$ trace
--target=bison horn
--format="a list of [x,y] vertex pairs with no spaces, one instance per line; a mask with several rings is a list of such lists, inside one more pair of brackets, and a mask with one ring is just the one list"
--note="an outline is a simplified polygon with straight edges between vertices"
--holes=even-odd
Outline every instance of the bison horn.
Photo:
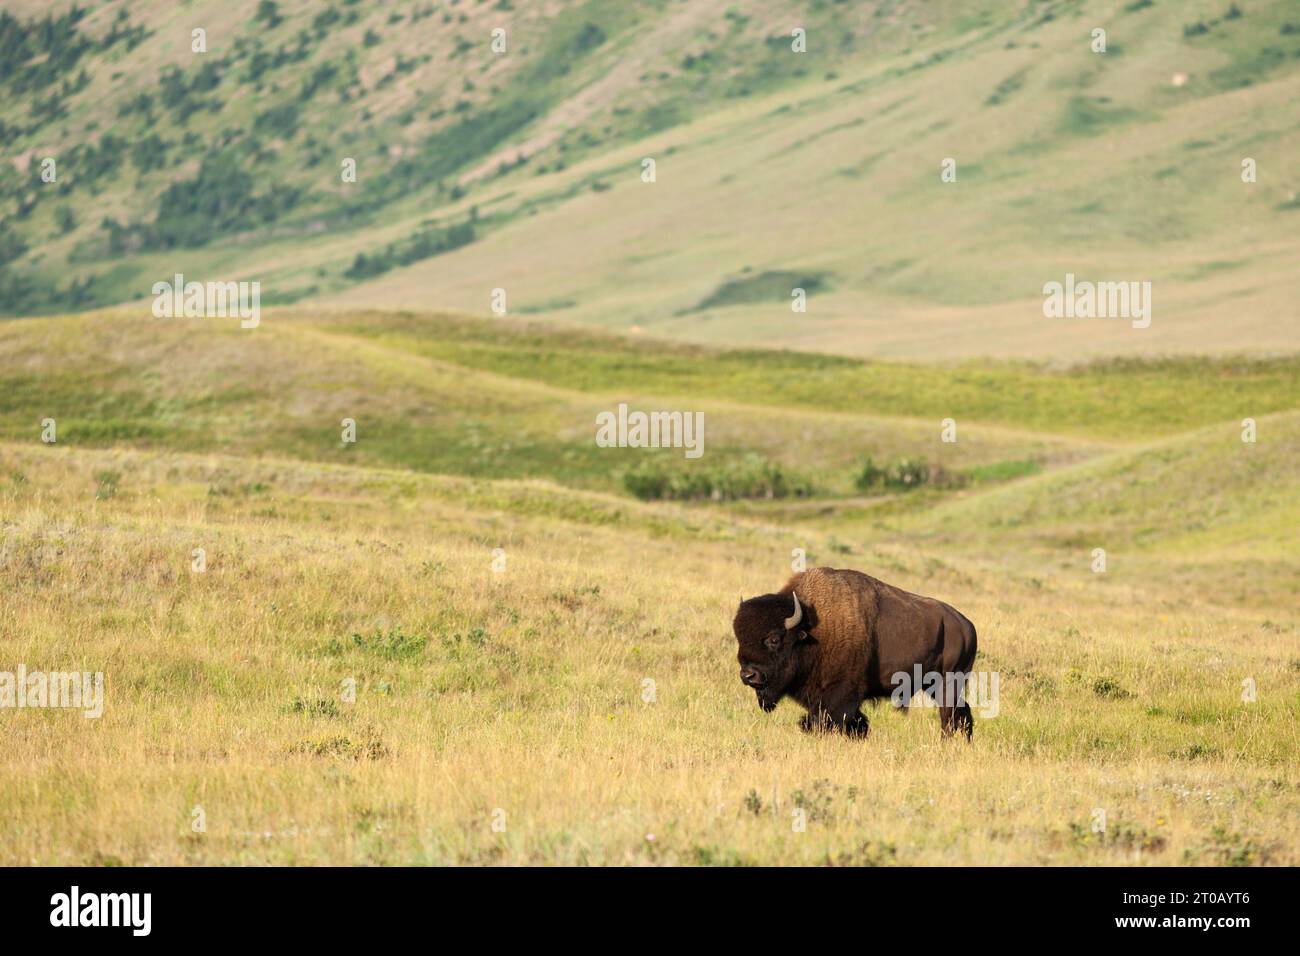
[[794,611],[793,615],[785,620],[784,625],[787,630],[794,628],[799,624],[802,618],[802,610],[797,595],[792,592],[792,596],[794,601]]

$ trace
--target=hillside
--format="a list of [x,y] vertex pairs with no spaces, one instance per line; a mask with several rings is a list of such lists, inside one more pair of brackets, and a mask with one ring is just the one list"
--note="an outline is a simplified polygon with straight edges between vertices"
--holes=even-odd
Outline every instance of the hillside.
[[[632,508],[637,501],[675,501],[688,506],[670,519],[697,534],[716,534],[718,519],[827,537],[820,559],[861,557],[865,542],[897,537],[1029,578],[1050,567],[1074,579],[1087,578],[1091,549],[1106,548],[1112,566],[1100,582],[1141,590],[1147,580],[1208,605],[1294,607],[1296,546],[1298,359],[1213,359],[1111,360],[1063,369],[1023,362],[971,361],[946,365],[869,361],[789,352],[672,347],[543,321],[371,312],[332,315],[280,310],[252,331],[222,319],[154,320],[125,310],[16,321],[0,325],[0,441],[37,442],[52,418],[59,447],[219,455],[231,460],[301,461],[493,482],[526,481],[593,494],[602,523],[636,521],[660,534],[662,522]],[[622,404],[642,410],[703,414],[703,455],[693,461],[680,449],[603,448],[596,443],[597,416]],[[1240,441],[1245,418],[1257,421],[1257,443]],[[353,422],[355,441],[344,441],[345,420]]]
[[[991,480],[1085,459],[1118,446],[1296,408],[1297,359],[1103,363],[1064,370],[1023,363],[989,362],[942,366],[840,359],[786,352],[720,351],[682,345],[670,351],[643,341],[508,319],[475,320],[449,315],[394,315],[376,312],[322,317],[307,311],[272,313],[253,331],[225,319],[158,319],[112,310],[80,316],[15,321],[0,326],[0,439],[28,440],[44,418],[54,417],[61,439],[70,443],[278,456],[494,478],[544,478],[595,490],[622,491],[636,455],[595,445],[596,414],[625,402],[634,408],[703,412],[707,424],[705,457],[693,464],[680,453],[654,459],[668,473],[722,474],[729,466],[779,470],[788,491],[817,498],[851,495],[864,461],[919,460],[945,471],[952,482]],[[344,418],[357,422],[357,442],[340,441]],[[956,442],[942,442],[942,422],[956,422]]]
[[[189,5],[103,3],[34,28],[42,3],[11,3],[0,36],[7,63],[3,137],[17,176],[4,180],[0,313],[46,312],[142,299],[154,280],[173,275],[262,281],[264,302],[487,312],[492,289],[506,289],[509,313],[606,326],[671,339],[919,359],[997,354],[1047,358],[1296,349],[1296,187],[1288,161],[1300,144],[1293,103],[1300,83],[1300,20],[1286,2],[813,3],[801,14],[808,52],[790,50],[790,13],[780,4],[550,4],[427,3],[217,4],[201,0]],[[1066,275],[1153,282],[1153,325],[1138,331],[1123,321],[1043,319],[1041,287]],[[40,183],[41,157],[58,158],[59,183]],[[206,25],[208,53],[190,53],[191,26]],[[791,315],[790,289],[808,290],[808,313]],[[1089,49],[1092,29],[1107,29],[1106,53]],[[357,158],[357,182],[341,182],[341,162]],[[505,54],[489,47],[497,24],[508,31]],[[940,162],[956,159],[957,181],[941,183]],[[642,159],[656,159],[655,183],[641,182]],[[1242,182],[1241,161],[1255,159],[1258,181]]]

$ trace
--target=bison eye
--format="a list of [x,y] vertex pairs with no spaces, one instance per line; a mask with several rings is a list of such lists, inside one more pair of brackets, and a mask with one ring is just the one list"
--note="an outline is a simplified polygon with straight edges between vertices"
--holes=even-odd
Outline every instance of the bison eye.
[[782,634],[779,632],[773,632],[765,639],[765,645],[769,650],[774,651],[779,650],[782,644]]

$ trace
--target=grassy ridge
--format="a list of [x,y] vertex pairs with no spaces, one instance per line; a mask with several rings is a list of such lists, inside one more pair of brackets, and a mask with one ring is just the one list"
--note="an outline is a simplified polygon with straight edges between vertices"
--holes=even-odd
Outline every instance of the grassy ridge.
[[[46,418],[55,418],[60,442],[202,452],[215,446],[243,456],[273,456],[493,479],[544,479],[569,486],[613,492],[662,484],[705,489],[713,482],[744,488],[781,487],[820,499],[853,497],[866,459],[885,465],[906,460],[928,465],[938,488],[996,484],[1187,429],[1215,426],[1234,434],[1242,417],[1264,417],[1297,407],[1295,359],[1217,359],[1108,362],[1059,370],[1023,363],[965,363],[949,367],[862,361],[788,352],[718,351],[500,320],[468,320],[452,316],[315,316],[306,312],[273,314],[251,332],[218,320],[157,322],[131,311],[0,327],[0,438],[29,441]],[[623,401],[635,408],[704,412],[707,456],[697,463],[669,450],[647,458],[594,445],[596,416]],[[910,504],[888,495],[873,512],[928,507],[925,496]],[[957,421],[957,442],[941,441],[942,420]],[[357,443],[341,442],[342,421],[357,422]]]
[[931,518],[937,523],[949,523],[967,533],[1016,534],[1021,528],[1036,533],[1097,535],[1140,547],[1186,548],[1206,528],[1240,525],[1231,534],[1260,553],[1269,544],[1294,552],[1298,544],[1289,533],[1300,503],[1300,469],[1297,465],[1297,450],[1300,446],[1300,411],[1263,417],[1256,424],[1263,433],[1254,443],[1243,442],[1240,426],[1230,423],[1100,457],[1079,466],[943,507]]
[[1165,435],[1227,419],[1263,415],[1297,407],[1300,358],[1290,356],[1268,359],[1195,357],[1103,361],[1062,370],[1027,362],[971,361],[944,366],[916,363],[878,362],[794,352],[705,349],[569,330],[557,331],[535,323],[386,317],[342,324],[349,334],[364,336],[398,349],[497,374],[589,392],[616,392],[622,388],[652,394],[709,397],[823,411],[909,417],[937,422],[947,417],[1053,433],[1122,441]]
[[[1300,554],[1295,528],[1300,527],[1300,414],[1290,412],[1261,418],[1256,443],[1243,442],[1239,425],[1229,423],[1103,455],[1083,463],[980,494],[936,503],[927,510],[914,509],[887,522],[892,531],[925,536],[930,546],[990,556],[1019,552],[1018,566],[1052,568],[1080,586],[1111,588],[1119,601],[1126,588],[1163,607],[1180,600],[1201,602],[1223,608],[1247,606],[1286,613],[1300,604],[1300,585],[1294,573]],[[1096,548],[1106,550],[1106,574],[1091,573]],[[1150,593],[1145,582],[1160,581],[1159,596]]]
[[[616,491],[635,457],[594,446],[596,414],[626,400],[641,408],[699,409],[706,413],[706,465],[758,456],[804,473],[825,493],[849,493],[863,457],[933,456],[954,470],[1022,460],[1072,461],[1096,451],[1095,443],[970,424],[957,445],[939,444],[937,425],[880,415],[820,415],[821,408],[773,408],[738,379],[712,397],[690,391],[709,360],[690,351],[663,353],[661,373],[636,375],[633,365],[655,370],[654,348],[628,345],[622,386],[615,386],[607,340],[591,339],[583,349],[556,332],[557,354],[568,358],[572,375],[555,374],[550,381],[514,374],[528,362],[502,363],[497,369],[380,336],[375,318],[364,335],[351,326],[310,317],[267,319],[252,332],[218,322],[159,322],[128,311],[84,317],[14,323],[0,327],[0,436],[25,441],[47,416],[56,419],[60,440],[73,445],[127,443],[137,447],[199,451],[218,446],[234,454],[283,456],[489,478],[542,478],[579,487]],[[470,328],[485,339],[501,330],[498,324],[436,318],[426,326],[448,342]],[[341,443],[342,419],[357,421],[358,443]],[[553,370],[556,359],[521,343],[520,348]],[[690,467],[680,451],[659,457],[674,468]],[[798,357],[774,355],[766,359],[779,369]],[[607,377],[594,382],[593,367]]]

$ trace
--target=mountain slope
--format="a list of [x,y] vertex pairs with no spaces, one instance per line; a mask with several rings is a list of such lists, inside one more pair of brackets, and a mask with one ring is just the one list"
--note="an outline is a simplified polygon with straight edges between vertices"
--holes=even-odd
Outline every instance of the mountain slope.
[[[493,288],[506,290],[509,311],[687,339],[914,358],[992,354],[1055,357],[1296,348],[1296,187],[1288,161],[1300,145],[1300,122],[1289,106],[1300,92],[1300,21],[1283,2],[1223,3],[813,4],[800,15],[808,52],[791,50],[791,13],[781,5],[555,3],[544,15],[533,5],[278,5],[272,16],[257,4],[134,5],[118,27],[120,4],[99,5],[62,28],[94,44],[74,57],[34,47],[32,20],[0,28],[0,46],[14,47],[3,120],[14,177],[4,181],[0,315],[135,300],[171,274],[262,281],[264,301],[487,311]],[[1070,272],[1087,279],[1153,282],[1153,324],[1139,331],[1123,320],[1045,320],[1040,289]],[[189,29],[206,23],[208,53],[189,53]],[[59,65],[44,87],[24,78],[42,61]],[[40,159],[59,159],[59,183],[39,182]],[[807,288],[809,312],[791,314],[790,289]],[[507,53],[491,52],[493,24],[507,29]],[[341,182],[343,159],[357,159],[357,183]],[[941,183],[940,162],[955,159],[957,181]],[[1107,29],[1106,53],[1089,49],[1096,27]],[[1256,161],[1258,181],[1242,182],[1242,159]],[[656,160],[655,183],[641,182],[643,159]]]

